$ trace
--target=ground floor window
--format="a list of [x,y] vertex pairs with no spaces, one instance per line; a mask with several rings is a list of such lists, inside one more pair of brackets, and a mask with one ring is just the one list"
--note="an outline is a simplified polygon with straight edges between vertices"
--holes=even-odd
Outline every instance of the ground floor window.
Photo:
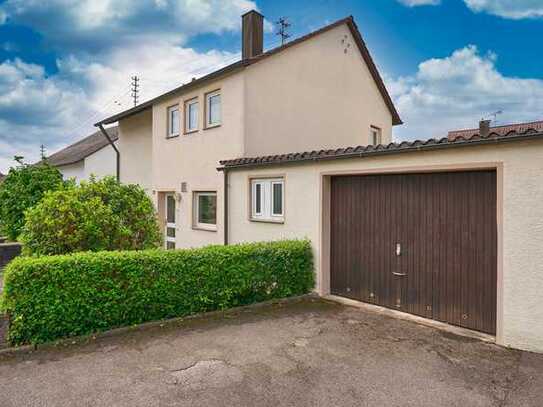
[[195,228],[210,230],[216,230],[217,218],[217,195],[215,191],[204,191],[200,192],[194,192],[193,211],[193,215],[194,219],[193,223]]
[[251,179],[251,219],[255,220],[270,221],[283,221],[284,217],[284,178],[272,178],[268,179]]

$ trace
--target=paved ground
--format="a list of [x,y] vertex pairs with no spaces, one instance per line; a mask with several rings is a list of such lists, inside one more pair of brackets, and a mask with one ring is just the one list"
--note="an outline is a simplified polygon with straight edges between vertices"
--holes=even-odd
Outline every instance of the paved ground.
[[474,340],[459,337],[413,323],[313,299],[294,303],[241,311],[226,316],[192,320],[173,327],[155,328],[118,337],[102,338],[91,343],[39,351],[34,354],[0,359],[0,403],[2,407],[25,406],[334,406],[541,406],[543,401],[543,356],[509,350]]

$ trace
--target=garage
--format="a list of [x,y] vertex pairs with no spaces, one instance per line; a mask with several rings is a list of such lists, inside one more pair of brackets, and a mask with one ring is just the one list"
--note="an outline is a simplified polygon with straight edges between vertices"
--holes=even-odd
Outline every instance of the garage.
[[472,171],[410,174],[400,174],[333,177],[331,185],[331,292],[336,295],[375,304],[491,334],[496,334],[497,260],[497,216],[496,171]]

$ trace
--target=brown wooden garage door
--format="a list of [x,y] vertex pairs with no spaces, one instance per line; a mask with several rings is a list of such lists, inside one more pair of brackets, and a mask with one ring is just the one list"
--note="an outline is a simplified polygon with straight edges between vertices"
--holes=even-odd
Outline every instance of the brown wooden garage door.
[[376,304],[492,334],[496,332],[496,300],[497,256],[496,175],[493,171],[420,174],[355,176],[332,177],[331,200],[331,290],[333,294]]

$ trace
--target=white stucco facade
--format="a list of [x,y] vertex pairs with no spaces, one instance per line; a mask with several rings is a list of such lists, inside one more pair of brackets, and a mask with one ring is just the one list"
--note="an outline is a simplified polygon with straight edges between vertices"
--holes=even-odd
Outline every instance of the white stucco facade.
[[[302,164],[294,164],[229,171],[229,243],[294,238],[307,238],[311,240],[315,255],[317,279],[317,291],[321,294],[329,293],[329,271],[328,188],[330,176],[344,174],[425,172],[485,168],[495,168],[498,176],[498,210],[497,216],[498,232],[497,343],[521,349],[543,352],[543,307],[540,302],[543,295],[543,263],[540,258],[543,240],[543,140],[534,140],[495,145],[454,148],[429,152],[414,152],[359,159],[345,159]],[[249,180],[254,177],[284,177],[285,187],[284,223],[266,223],[250,221],[249,213]]]
[[97,178],[102,178],[106,176],[116,176],[116,154],[113,148],[109,145],[104,147],[75,163],[57,167],[62,174],[64,179],[74,179],[78,182],[89,179],[93,175]]
[[[370,126],[379,127],[383,143],[391,142],[393,117],[376,84],[347,24],[341,24],[306,41],[296,44],[260,62],[232,71],[214,80],[161,99],[148,109],[119,121],[119,142],[121,153],[121,182],[141,184],[153,198],[163,225],[165,221],[164,196],[170,192],[176,195],[176,248],[195,247],[224,242],[223,208],[224,184],[222,174],[216,171],[220,159],[312,149],[330,148],[370,143]],[[216,227],[210,230],[195,227],[194,193],[203,191],[217,193]],[[221,125],[207,129],[204,122],[206,94],[218,90],[221,95]],[[199,105],[198,130],[185,134],[185,102],[197,98]],[[168,108],[176,105],[180,108],[180,135],[169,138],[167,134]]]

